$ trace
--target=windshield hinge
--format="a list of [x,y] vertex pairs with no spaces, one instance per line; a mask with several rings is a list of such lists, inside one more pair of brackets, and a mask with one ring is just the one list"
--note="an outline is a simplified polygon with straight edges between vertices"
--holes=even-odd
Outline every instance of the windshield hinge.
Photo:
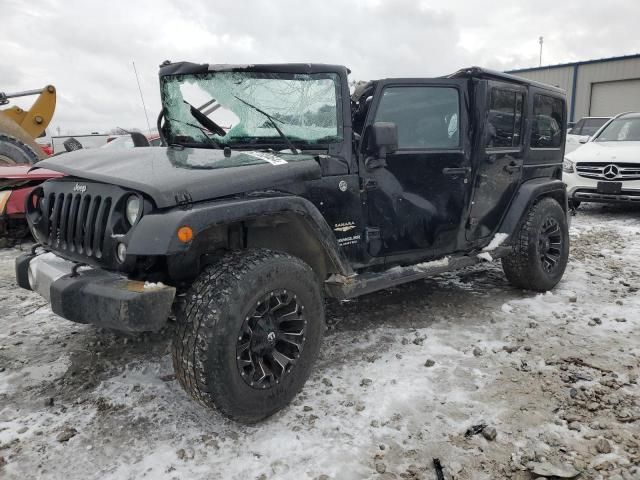
[[192,198],[191,196],[188,192],[184,191],[186,192],[181,192],[176,194],[175,197],[177,205],[180,208],[186,210],[190,209],[192,206]]

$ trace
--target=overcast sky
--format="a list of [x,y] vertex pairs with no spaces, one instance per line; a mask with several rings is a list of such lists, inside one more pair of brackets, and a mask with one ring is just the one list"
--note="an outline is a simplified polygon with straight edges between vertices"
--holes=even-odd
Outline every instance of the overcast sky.
[[470,0],[279,0],[172,0],[89,1],[85,0],[0,0],[0,92],[38,88],[52,82],[58,89],[58,107],[51,127],[66,133],[105,131],[116,126],[147,128],[132,64],[135,60],[152,127],[160,108],[157,67],[163,60],[226,63],[313,62],[344,64],[352,69],[352,78],[357,80],[395,76],[439,76],[465,66],[478,65],[501,70],[538,65],[538,36],[544,36],[543,65],[636,53],[640,52],[640,37],[637,33],[640,4],[638,0],[576,1],[548,0],[501,0],[493,2]]

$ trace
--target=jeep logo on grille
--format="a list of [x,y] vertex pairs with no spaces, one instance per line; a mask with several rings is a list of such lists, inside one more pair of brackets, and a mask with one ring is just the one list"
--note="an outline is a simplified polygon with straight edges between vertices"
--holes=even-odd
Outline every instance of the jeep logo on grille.
[[87,186],[83,184],[77,183],[76,183],[73,189],[73,192],[81,193],[85,193],[87,189]]

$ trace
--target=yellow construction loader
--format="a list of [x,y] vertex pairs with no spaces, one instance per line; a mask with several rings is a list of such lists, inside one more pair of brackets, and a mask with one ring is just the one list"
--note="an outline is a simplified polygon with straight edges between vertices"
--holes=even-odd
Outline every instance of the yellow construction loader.
[[35,138],[43,135],[53,116],[56,104],[56,90],[54,86],[49,85],[41,89],[6,94],[0,91],[0,108],[8,104],[10,99],[14,98],[38,95],[32,106],[27,111],[17,106],[0,109],[0,166],[5,166],[35,163],[47,155],[39,145],[35,142]]

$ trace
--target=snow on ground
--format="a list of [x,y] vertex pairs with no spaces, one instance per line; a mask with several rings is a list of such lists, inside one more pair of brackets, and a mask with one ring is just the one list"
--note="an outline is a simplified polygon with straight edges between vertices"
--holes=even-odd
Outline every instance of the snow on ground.
[[[489,263],[342,303],[327,303],[329,326],[318,363],[307,385],[290,407],[261,424],[249,427],[235,424],[193,402],[182,390],[172,374],[168,332],[127,337],[58,319],[39,296],[15,287],[12,263],[19,249],[0,251],[0,477],[10,479],[38,478],[91,479],[351,479],[436,478],[432,458],[440,458],[448,478],[465,479],[535,478],[529,471],[547,463],[582,470],[582,478],[640,479],[640,417],[638,377],[640,346],[640,209],[589,207],[581,209],[573,222],[571,263],[563,281],[553,292],[538,295],[508,286],[497,263]],[[495,428],[498,436],[492,441],[481,434],[465,437],[466,429],[481,422]]]

